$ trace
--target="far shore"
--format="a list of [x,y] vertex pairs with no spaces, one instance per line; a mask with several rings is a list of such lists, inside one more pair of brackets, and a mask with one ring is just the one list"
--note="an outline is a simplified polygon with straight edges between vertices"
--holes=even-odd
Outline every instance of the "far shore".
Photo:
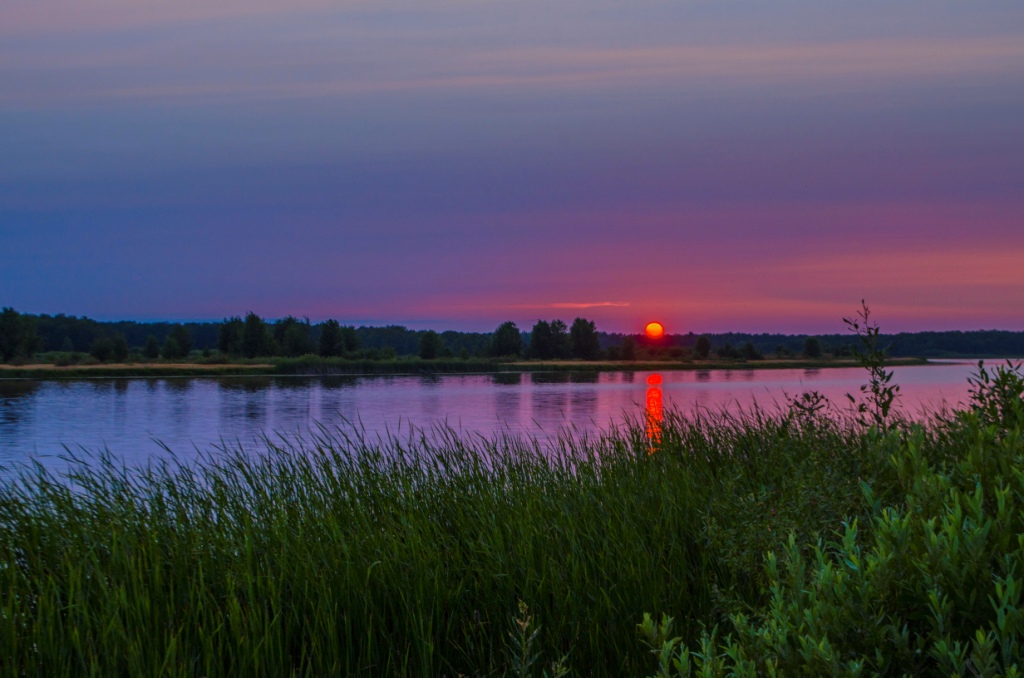
[[[573,372],[677,371],[787,369],[858,368],[861,364],[854,358],[826,359],[772,359],[749,361],[734,360],[680,361],[526,361],[498,361],[483,359],[442,359],[430,361],[413,358],[390,361],[284,360],[262,363],[221,363],[217,364],[192,362],[124,363],[104,363],[81,365],[59,365],[41,363],[20,365],[0,364],[0,379],[69,379],[248,376],[309,376],[336,375],[359,376],[421,374]],[[940,364],[923,358],[893,358],[886,361],[889,366]]]

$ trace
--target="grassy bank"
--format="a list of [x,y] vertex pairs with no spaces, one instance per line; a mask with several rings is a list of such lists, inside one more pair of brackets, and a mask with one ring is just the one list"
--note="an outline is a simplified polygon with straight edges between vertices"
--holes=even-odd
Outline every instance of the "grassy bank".
[[[667,418],[654,445],[641,422],[603,439],[565,439],[552,450],[518,439],[460,438],[448,430],[404,440],[366,441],[351,432],[323,430],[300,444],[218,452],[191,469],[170,465],[131,475],[109,458],[95,459],[61,480],[36,471],[0,490],[0,675],[543,675],[623,675],[680,674],[697,665],[709,675],[769,675],[773,665],[785,675],[946,674],[959,664],[990,676],[1008,670],[1020,653],[1024,560],[1024,417],[1018,378],[1009,373],[978,385],[974,409],[921,425],[887,419],[880,426],[834,419],[808,401],[774,413]],[[654,615],[638,636],[645,612]]]
[[[855,359],[796,359],[790,360],[728,361],[507,361],[485,358],[424,360],[417,358],[403,358],[387,360],[360,360],[304,356],[296,358],[278,358],[265,362],[254,361],[178,362],[101,363],[82,365],[29,364],[25,365],[0,365],[0,378],[59,379],[178,376],[291,375],[348,375],[451,374],[511,372],[582,372],[659,371],[727,369],[815,369],[837,367],[860,367]],[[895,365],[924,365],[928,360],[917,358],[902,358],[889,361]]]

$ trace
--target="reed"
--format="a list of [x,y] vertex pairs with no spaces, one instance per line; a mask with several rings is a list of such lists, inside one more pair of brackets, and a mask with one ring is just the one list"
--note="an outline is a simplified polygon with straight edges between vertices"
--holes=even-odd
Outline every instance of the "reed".
[[[764,554],[786,548],[790,559],[817,557],[819,539],[855,519],[868,526],[881,505],[898,505],[916,470],[892,462],[910,444],[931,464],[953,463],[988,425],[900,424],[885,432],[848,420],[797,409],[773,411],[668,413],[654,445],[640,420],[596,438],[570,431],[550,444],[517,437],[478,438],[444,429],[373,439],[352,428],[318,428],[302,440],[266,438],[258,449],[222,447],[187,465],[170,460],[142,469],[126,469],[108,452],[82,458],[60,477],[33,466],[0,488],[0,675],[564,675],[644,675],[657,667],[635,631],[646,613],[675,615],[673,651],[708,639],[705,629],[734,623],[737,611],[764,611],[777,594]],[[669,638],[648,638],[661,652]]]

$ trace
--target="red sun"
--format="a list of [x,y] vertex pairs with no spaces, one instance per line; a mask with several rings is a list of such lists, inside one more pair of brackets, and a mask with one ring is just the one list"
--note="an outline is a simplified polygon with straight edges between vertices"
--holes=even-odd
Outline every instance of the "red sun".
[[645,328],[645,333],[648,338],[657,339],[663,336],[664,332],[664,328],[660,322],[649,322]]

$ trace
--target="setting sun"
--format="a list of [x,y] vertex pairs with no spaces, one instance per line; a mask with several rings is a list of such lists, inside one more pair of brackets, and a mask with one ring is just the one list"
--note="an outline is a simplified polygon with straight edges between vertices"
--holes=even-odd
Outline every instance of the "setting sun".
[[655,322],[649,322],[645,328],[645,333],[648,338],[655,339],[662,337],[664,333],[664,329],[661,323]]

